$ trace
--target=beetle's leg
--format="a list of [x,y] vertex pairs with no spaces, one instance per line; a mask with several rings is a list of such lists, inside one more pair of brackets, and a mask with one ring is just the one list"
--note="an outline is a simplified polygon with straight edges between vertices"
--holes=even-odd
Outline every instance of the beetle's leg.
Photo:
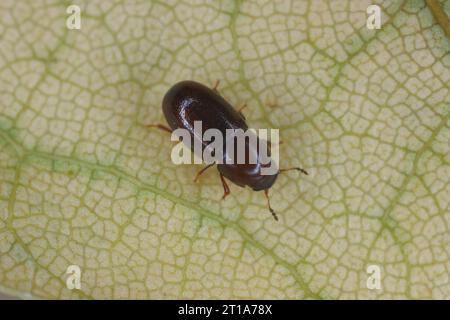
[[305,169],[298,167],[293,167],[291,168],[281,169],[280,168],[279,173],[292,170],[296,170],[301,172],[306,175],[308,175],[308,173]]
[[210,164],[209,164],[200,170],[196,175],[194,179],[194,182],[198,182],[197,181],[200,175],[204,172],[209,168],[215,164],[216,163],[212,163]]
[[245,102],[237,111],[244,119],[244,120],[246,119],[245,116],[242,111],[244,109],[248,106],[247,105]]
[[222,184],[224,190],[224,194],[222,198],[222,200],[226,198],[230,193],[230,191],[229,187],[226,182],[222,174],[220,172],[220,176]]
[[220,81],[218,78],[215,82],[215,83],[212,89],[217,92],[218,92],[218,87],[220,83]]
[[247,104],[245,103],[237,110],[239,113],[243,112],[241,111],[247,107]]
[[265,196],[267,200],[267,204],[270,211],[273,217],[276,221],[278,221],[278,217],[274,210],[272,208],[270,204],[270,202],[268,193],[268,189],[265,189],[264,192]]
[[166,131],[170,133],[172,133],[172,130],[168,127],[162,124],[148,124],[150,125],[146,125],[146,127],[151,128],[157,128],[161,130]]

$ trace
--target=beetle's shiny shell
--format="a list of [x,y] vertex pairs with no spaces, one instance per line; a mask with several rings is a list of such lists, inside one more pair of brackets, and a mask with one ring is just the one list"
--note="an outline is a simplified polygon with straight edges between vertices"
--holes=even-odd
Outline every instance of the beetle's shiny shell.
[[[214,128],[219,130],[225,138],[226,129],[241,129],[245,131],[248,127],[242,114],[237,111],[221,96],[214,90],[194,81],[183,81],[176,84],[168,91],[164,97],[162,106],[165,117],[171,129],[185,128],[190,132],[192,140],[197,138],[194,135],[194,121],[202,121],[202,134],[208,129]],[[262,163],[250,164],[226,164],[224,163],[217,166],[220,173],[231,181],[240,186],[249,186],[255,191],[269,189],[273,184],[277,178],[277,174],[271,175],[261,175]],[[246,143],[246,153],[253,152],[257,152],[250,144]],[[203,148],[210,142],[202,141]],[[194,144],[191,144],[192,149]]]

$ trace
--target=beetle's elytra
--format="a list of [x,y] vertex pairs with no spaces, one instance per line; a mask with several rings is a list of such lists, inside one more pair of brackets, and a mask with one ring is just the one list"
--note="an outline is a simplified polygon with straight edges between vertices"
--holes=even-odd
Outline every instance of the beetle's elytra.
[[[162,104],[163,113],[170,128],[160,124],[150,126],[159,128],[170,132],[179,128],[183,128],[188,130],[193,140],[194,138],[194,121],[201,121],[203,134],[207,129],[216,128],[225,136],[227,129],[238,129],[247,130],[248,128],[245,118],[240,111],[235,110],[218,92],[215,87],[212,89],[197,82],[191,81],[183,81],[177,83],[169,89],[164,98]],[[241,187],[248,186],[256,191],[264,190],[267,198],[269,208],[275,220],[278,220],[277,215],[270,206],[268,195],[268,190],[275,182],[279,172],[291,169],[278,170],[277,174],[269,175],[261,175],[261,169],[264,165],[259,160],[254,164],[248,163],[240,164],[236,163],[232,164],[225,163],[217,165],[224,190],[224,198],[230,193],[229,188],[224,178],[228,179]],[[246,142],[245,147],[246,159],[249,153],[258,153],[258,149]],[[199,172],[195,179],[207,169],[213,165],[208,165]],[[307,175],[306,171],[300,168],[290,168],[298,170]],[[205,148],[208,142],[202,141],[202,147]]]

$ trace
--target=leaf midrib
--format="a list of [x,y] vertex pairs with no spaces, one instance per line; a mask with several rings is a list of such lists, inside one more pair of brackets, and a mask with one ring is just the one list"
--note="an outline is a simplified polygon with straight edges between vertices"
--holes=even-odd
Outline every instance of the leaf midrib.
[[[34,158],[42,159],[50,161],[63,161],[67,163],[72,163],[91,170],[104,172],[129,182],[142,190],[146,190],[161,196],[170,201],[177,203],[195,211],[206,217],[238,232],[243,238],[246,241],[265,254],[273,258],[275,262],[284,267],[291,273],[297,283],[304,291],[306,296],[317,299],[322,299],[319,295],[313,292],[305,282],[296,269],[296,266],[289,263],[277,255],[271,250],[260,243],[240,225],[232,221],[228,220],[197,204],[184,199],[144,182],[137,178],[125,172],[114,166],[107,166],[100,164],[96,164],[83,160],[60,155],[56,155],[34,150],[28,151],[13,139],[4,131],[0,129],[0,138],[4,140],[7,144],[11,144],[15,150],[20,150],[21,160],[16,166],[20,167]],[[308,263],[303,260],[299,260],[299,262]],[[13,215],[13,211],[9,214]]]

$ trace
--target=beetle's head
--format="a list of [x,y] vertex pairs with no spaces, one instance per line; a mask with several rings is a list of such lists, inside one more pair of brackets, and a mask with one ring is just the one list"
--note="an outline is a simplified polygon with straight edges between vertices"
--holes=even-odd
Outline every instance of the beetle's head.
[[275,182],[278,175],[277,169],[274,175],[262,174],[261,169],[269,166],[270,164],[265,165],[260,163],[255,164],[218,164],[217,168],[222,175],[233,182],[241,186],[248,186],[254,190],[257,191],[269,189]]
[[[271,157],[270,146],[255,136],[255,139],[245,139],[245,144],[239,144],[236,139],[233,144],[234,148],[234,153],[229,153],[225,145],[224,150],[224,164],[218,164],[218,169],[221,174],[233,182],[241,186],[248,186],[256,191],[265,190],[269,189],[274,183],[278,174],[278,168],[275,161]],[[261,152],[262,148],[266,148],[264,155]],[[250,136],[255,133],[249,132]]]

